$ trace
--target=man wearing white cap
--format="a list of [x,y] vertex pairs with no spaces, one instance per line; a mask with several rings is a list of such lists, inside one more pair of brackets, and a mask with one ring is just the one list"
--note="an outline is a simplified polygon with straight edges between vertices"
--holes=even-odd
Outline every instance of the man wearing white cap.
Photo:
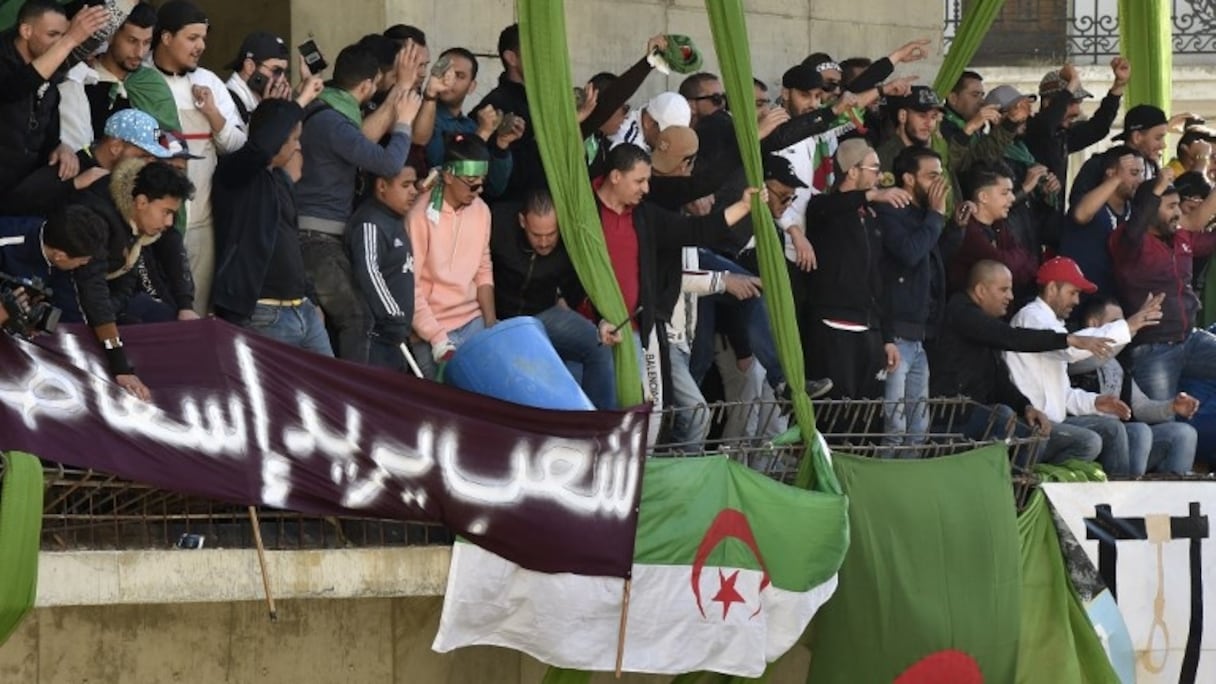
[[609,138],[614,146],[621,143],[632,143],[649,153],[657,143],[659,133],[671,126],[689,127],[692,114],[688,101],[677,93],[671,92],[664,92],[653,97],[644,107],[629,114],[615,136]]

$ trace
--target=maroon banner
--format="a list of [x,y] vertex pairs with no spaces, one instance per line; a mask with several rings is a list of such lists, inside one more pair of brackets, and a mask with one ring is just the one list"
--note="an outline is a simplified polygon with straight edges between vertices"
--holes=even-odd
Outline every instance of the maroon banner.
[[317,515],[357,516],[441,523],[487,549],[534,571],[628,577],[632,561],[647,420],[645,412],[558,412],[516,405],[399,374],[306,353],[215,320],[124,327],[124,343],[138,374],[153,392],[153,403],[140,402],[110,381],[92,331],[75,325],[31,342],[0,334],[0,449],[30,451],[48,460],[95,469],[168,490],[243,504],[260,504]]

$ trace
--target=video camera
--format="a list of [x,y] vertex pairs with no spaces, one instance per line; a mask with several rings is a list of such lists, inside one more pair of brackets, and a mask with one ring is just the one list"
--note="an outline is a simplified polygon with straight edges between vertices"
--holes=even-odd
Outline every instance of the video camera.
[[[9,315],[3,326],[4,330],[28,339],[39,332],[54,333],[63,312],[49,303],[53,291],[38,278],[20,278],[0,273],[0,304]],[[18,298],[18,290],[23,291],[26,301],[22,302]]]

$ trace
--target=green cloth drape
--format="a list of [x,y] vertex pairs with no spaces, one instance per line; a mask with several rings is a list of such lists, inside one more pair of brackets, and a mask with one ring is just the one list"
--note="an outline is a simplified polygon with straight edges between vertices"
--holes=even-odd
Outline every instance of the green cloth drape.
[[44,479],[41,462],[32,455],[16,452],[0,455],[3,461],[0,483],[0,579],[0,645],[4,644],[32,608],[36,599],[37,567],[43,510]]
[[[563,4],[562,0],[518,0],[521,53],[532,126],[558,216],[562,239],[591,302],[606,320],[619,324],[629,316],[608,255],[598,209],[587,174],[585,151],[575,113]],[[637,352],[626,325],[622,343],[614,348],[619,404],[624,407],[639,405],[643,399]]]
[[1123,105],[1129,108],[1141,104],[1152,104],[1169,114],[1172,91],[1172,32],[1171,3],[1163,1],[1118,0],[1118,12],[1121,53],[1133,64],[1134,74],[1127,87]]
[[1020,549],[1021,587],[1021,616],[1018,655],[1018,682],[1079,682],[1090,683],[1119,681],[1084,606],[1071,581],[1047,497],[1038,489],[1017,521]]
[[944,98],[970,63],[1004,4],[1004,0],[972,0],[964,2],[963,16],[933,85],[935,91]]
[[[793,392],[794,415],[807,449],[796,481],[799,486],[837,494],[841,491],[817,437],[813,408],[804,388],[805,367],[783,248],[778,242],[772,215],[766,205],[757,198],[753,204],[751,216],[757,243],[757,253],[767,309],[780,361]],[[731,111],[750,112],[753,108],[753,75],[744,9],[741,0],[705,0],[722,77]],[[736,116],[732,119],[749,186],[763,186],[763,173],[757,120],[750,116]]]

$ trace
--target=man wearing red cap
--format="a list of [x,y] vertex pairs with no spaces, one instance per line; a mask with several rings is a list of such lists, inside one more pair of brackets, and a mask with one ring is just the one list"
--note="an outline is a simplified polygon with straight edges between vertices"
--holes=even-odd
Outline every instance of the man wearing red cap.
[[[1006,360],[1014,383],[1033,405],[1054,423],[1043,457],[1048,462],[1068,458],[1099,459],[1108,475],[1130,474],[1129,441],[1147,449],[1152,441],[1148,427],[1141,423],[1120,423],[1131,418],[1131,410],[1118,396],[1098,394],[1071,387],[1068,375],[1068,364],[1091,358],[1092,352],[1071,348],[1056,351],[1032,353],[1006,352]],[[1069,258],[1058,257],[1045,262],[1037,272],[1039,296],[1016,314],[1011,322],[1014,327],[1067,332],[1064,322],[1079,303],[1081,293],[1094,294],[1098,287],[1085,278],[1077,264]],[[1120,320],[1098,328],[1083,330],[1079,334],[1109,338],[1116,344],[1111,353],[1117,353],[1143,327],[1156,324],[1161,318],[1161,297],[1150,297],[1143,307],[1126,321]],[[1147,461],[1147,454],[1137,455],[1137,461]]]

